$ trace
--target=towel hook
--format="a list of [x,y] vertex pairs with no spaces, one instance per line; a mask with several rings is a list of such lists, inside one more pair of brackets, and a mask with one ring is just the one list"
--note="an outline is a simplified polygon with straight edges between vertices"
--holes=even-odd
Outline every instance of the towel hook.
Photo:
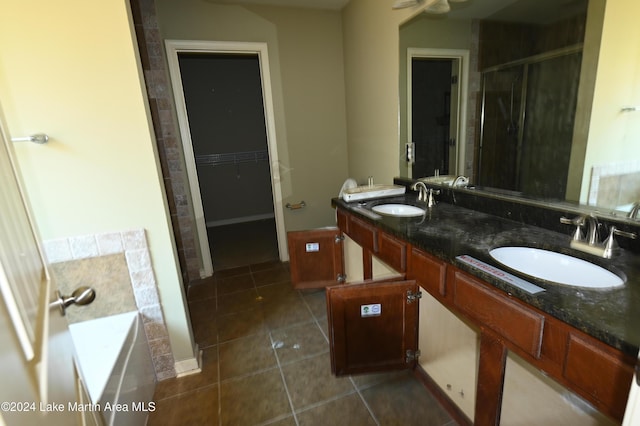
[[34,134],[27,137],[14,138],[10,139],[14,142],[33,142],[39,144],[43,144],[47,143],[49,139],[48,135],[41,133],[37,134]]

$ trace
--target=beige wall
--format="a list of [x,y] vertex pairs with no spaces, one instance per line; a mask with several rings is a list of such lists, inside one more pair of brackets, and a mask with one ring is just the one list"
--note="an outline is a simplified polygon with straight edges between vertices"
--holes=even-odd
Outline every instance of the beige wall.
[[193,0],[177,2],[170,0],[157,0],[155,5],[163,39],[262,42],[268,45],[275,115],[276,132],[283,199],[281,203],[297,203],[304,199],[307,208],[295,211],[285,210],[285,225],[287,230],[307,229],[335,224],[335,218],[329,200],[337,195],[344,180],[349,176],[347,170],[347,153],[341,17],[339,12],[280,7],[219,5]]
[[[399,33],[399,110],[400,118],[399,123],[400,127],[399,132],[400,136],[399,140],[403,143],[409,142],[407,124],[407,65],[407,48],[414,48],[471,50],[472,39],[471,20],[454,20],[442,19],[425,14],[423,14],[400,26]],[[408,164],[404,159],[404,152],[400,146],[399,174],[403,176],[409,176]],[[472,152],[467,155],[474,156]]]
[[640,30],[636,17],[640,15],[640,3],[636,0],[607,1],[598,66],[583,177],[581,201],[586,203],[592,166],[640,159],[640,112],[621,112],[622,108],[628,106],[640,106]]
[[393,11],[390,1],[351,0],[343,11],[343,16],[348,135],[349,174],[359,181],[364,181],[368,175],[373,175],[376,182],[390,183],[394,177],[399,175],[400,148],[399,143],[399,26],[425,6]]
[[15,0],[2,0],[0,6],[0,98],[11,137],[22,137],[38,132],[48,133],[52,140],[44,146],[27,143],[15,144],[15,150],[40,234],[44,240],[140,228],[147,230],[152,260],[175,359],[179,361],[194,358],[193,344],[173,239],[147,107],[146,99],[130,24],[127,1],[92,2],[69,0],[50,2]]

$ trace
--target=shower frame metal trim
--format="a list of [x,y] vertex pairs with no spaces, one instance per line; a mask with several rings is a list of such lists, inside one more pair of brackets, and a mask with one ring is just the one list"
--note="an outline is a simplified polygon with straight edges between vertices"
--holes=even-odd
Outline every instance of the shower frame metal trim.
[[[486,91],[486,75],[491,72],[498,72],[519,66],[523,66],[523,81],[521,93],[520,111],[517,147],[517,154],[518,170],[521,159],[521,151],[524,135],[524,124],[526,117],[526,104],[528,76],[528,71],[529,65],[542,62],[547,60],[582,52],[583,50],[583,43],[579,43],[573,45],[531,56],[521,59],[486,68],[480,71],[482,84],[480,115],[479,121],[480,125],[478,152],[476,168],[476,176],[480,178],[482,170],[482,154],[484,142],[485,113]],[[520,177],[518,172],[516,184],[518,188],[520,185]]]

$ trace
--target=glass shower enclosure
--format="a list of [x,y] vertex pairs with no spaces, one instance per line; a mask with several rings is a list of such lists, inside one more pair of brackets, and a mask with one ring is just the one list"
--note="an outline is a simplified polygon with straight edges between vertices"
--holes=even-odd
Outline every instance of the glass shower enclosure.
[[482,73],[482,92],[480,141],[477,156],[476,181],[478,186],[503,190],[537,198],[564,199],[567,185],[567,174],[571,152],[582,55],[582,46],[575,46],[538,55],[486,69]]

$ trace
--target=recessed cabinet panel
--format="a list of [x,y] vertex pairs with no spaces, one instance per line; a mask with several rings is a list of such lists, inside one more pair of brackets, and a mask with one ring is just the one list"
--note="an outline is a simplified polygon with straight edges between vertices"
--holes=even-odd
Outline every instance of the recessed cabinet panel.
[[336,213],[336,217],[337,225],[340,230],[345,233],[348,233],[348,222],[350,215],[348,215],[345,211],[341,209],[337,209]]
[[378,247],[377,256],[398,272],[406,272],[406,243],[403,242],[383,232],[378,232]]
[[339,283],[344,273],[342,233],[336,228],[326,228],[317,230],[288,232],[288,243],[290,260],[291,280],[294,288],[300,289],[305,288],[320,288]]
[[589,341],[572,333],[570,333],[566,360],[563,376],[588,395],[605,404],[610,409],[609,414],[620,421],[623,417],[633,373],[633,369],[631,365],[632,360],[624,360],[621,355],[613,352],[605,346],[593,341]]
[[454,304],[470,317],[491,328],[501,336],[506,338],[535,358],[539,358],[541,349],[544,324],[544,316],[534,311],[528,309],[510,300],[506,296],[489,289],[484,285],[457,271],[454,282],[455,289],[454,298]]
[[375,282],[331,287],[327,287],[327,303],[332,371],[337,376],[352,374],[411,368],[415,365],[415,359],[410,358],[417,348],[417,335],[419,302],[411,299],[407,295],[417,291],[418,287],[414,281],[396,281],[394,282]]
[[411,251],[410,266],[408,272],[408,278],[417,280],[421,286],[434,296],[438,295],[444,297],[446,294],[446,284],[445,280],[446,268],[446,263],[417,249],[413,248]]
[[378,248],[377,239],[377,230],[373,227],[365,222],[350,215],[347,231],[347,234],[357,243],[363,247],[373,252],[376,252]]

